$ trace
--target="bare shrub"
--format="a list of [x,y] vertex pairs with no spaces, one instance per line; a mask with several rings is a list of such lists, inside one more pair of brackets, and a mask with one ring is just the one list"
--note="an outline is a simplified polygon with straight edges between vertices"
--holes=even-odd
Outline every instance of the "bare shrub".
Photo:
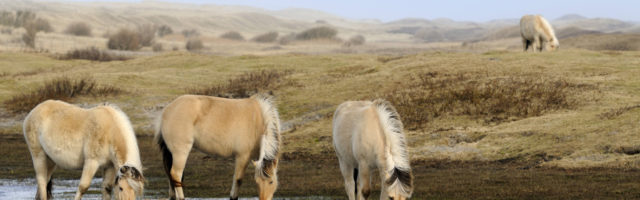
[[53,30],[53,29],[48,21],[49,20],[41,19],[43,18],[38,18],[33,22],[35,26],[37,31],[48,32],[52,32]]
[[89,47],[91,48],[81,49],[77,49],[69,51],[58,59],[80,59],[98,61],[104,62],[108,61],[121,60],[126,60],[131,58],[129,57],[128,57],[120,55],[116,55],[107,51],[101,50],[95,47]]
[[31,48],[35,48],[35,42],[36,38],[37,30],[35,23],[29,23],[24,25],[25,31],[26,32],[22,35],[22,39],[26,46],[30,47]]
[[324,39],[334,39],[337,34],[337,30],[333,28],[326,26],[320,26],[322,27],[317,27],[306,30],[296,35],[296,39],[299,40],[305,40]]
[[262,43],[269,43],[274,42],[276,41],[278,37],[278,33],[276,32],[269,32],[259,35],[256,36],[251,39],[252,41]]
[[13,33],[13,29],[11,28],[1,28],[0,31],[1,34],[6,34],[11,35]]
[[349,40],[344,43],[344,46],[352,46],[363,45],[365,42],[366,41],[364,36],[360,35],[356,35],[352,37]]
[[0,25],[9,26],[14,26],[15,18],[15,17],[14,13],[7,11],[0,11]]
[[196,51],[200,50],[204,48],[204,46],[201,40],[196,38],[192,39],[189,39],[186,43],[185,48],[189,51]]
[[247,72],[228,80],[226,84],[210,86],[208,87],[187,89],[187,92],[191,94],[214,96],[228,98],[246,98],[256,93],[268,90],[275,90],[280,86],[279,82],[286,76],[292,73],[291,71],[261,70],[262,71]]
[[111,86],[102,86],[96,83],[96,81],[90,78],[84,78],[74,79],[67,77],[62,77],[44,83],[43,85],[36,89],[26,93],[16,95],[5,101],[3,103],[6,109],[13,113],[17,113],[28,112],[40,103],[46,100],[51,99],[63,100],[68,101],[76,97],[83,96],[115,96],[124,93],[124,90]]
[[140,44],[141,45],[145,47],[153,45],[157,28],[155,25],[151,24],[144,24],[137,27]]
[[16,27],[34,26],[35,30],[38,31],[49,32],[53,31],[53,29],[47,20],[41,18],[37,18],[35,13],[31,11],[22,10],[14,12],[4,11],[0,12],[0,25],[11,26]]
[[291,43],[296,40],[296,34],[294,33],[290,33],[290,34],[282,36],[280,38],[278,42],[278,43],[282,45],[286,45]]
[[173,32],[172,28],[167,25],[162,25],[157,28],[157,33],[159,37],[164,37],[166,35],[173,34]]
[[159,52],[163,51],[163,45],[161,43],[157,43],[152,46],[152,50],[155,52]]
[[83,22],[74,22],[70,24],[69,24],[65,30],[64,33],[71,35],[80,36],[91,36],[91,28],[87,23]]
[[199,36],[200,34],[198,30],[194,29],[186,29],[181,32],[183,36],[187,38]]
[[31,11],[21,10],[22,11],[17,11],[14,19],[15,19],[14,23],[13,24],[14,27],[22,27],[26,25],[31,22],[35,21],[36,17],[36,15],[35,13]]
[[493,78],[471,73],[441,74],[437,72],[428,72],[411,77],[408,85],[402,85],[386,93],[385,98],[394,104],[403,118],[403,122],[408,129],[421,129],[426,123],[437,117],[448,115],[465,115],[477,118],[483,118],[487,124],[493,122],[498,123],[507,120],[541,115],[546,111],[568,108],[574,105],[576,101],[569,97],[578,89],[579,85],[573,84],[561,79],[548,79],[537,76],[515,76],[504,78]]
[[239,41],[243,41],[245,40],[244,38],[239,32],[235,31],[230,31],[225,33],[221,35],[220,34],[220,38],[226,39]]
[[107,45],[108,49],[123,50],[137,50],[141,48],[142,47],[140,41],[138,33],[134,31],[128,29],[122,28],[124,29],[121,29],[115,34],[110,35]]

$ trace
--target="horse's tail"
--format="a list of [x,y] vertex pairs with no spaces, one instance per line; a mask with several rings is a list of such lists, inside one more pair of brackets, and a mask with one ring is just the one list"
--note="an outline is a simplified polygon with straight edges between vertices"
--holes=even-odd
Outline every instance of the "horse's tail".
[[393,165],[390,178],[386,180],[386,184],[390,187],[398,188],[401,193],[410,198],[413,188],[413,179],[406,149],[406,142],[403,130],[403,126],[398,113],[394,107],[387,100],[378,99],[373,102],[378,114],[380,125],[381,125],[387,142],[386,143],[385,151],[391,155]]
[[52,179],[53,179],[51,176],[47,184],[46,191],[47,199],[51,199],[53,198],[52,193]]
[[276,165],[278,161],[277,155],[278,157],[279,146],[281,142],[279,114],[276,107],[273,102],[273,97],[266,94],[257,94],[250,97],[259,103],[265,126],[265,132],[262,136],[261,142],[259,159],[256,164],[257,169],[261,169],[261,176],[268,177],[276,173]]
[[180,188],[182,186],[181,183],[174,180],[171,174],[172,163],[173,161],[172,154],[168,148],[163,138],[162,133],[159,129],[158,131],[155,138],[159,148],[162,153],[164,170],[167,175],[169,179],[170,184],[172,188],[176,187],[176,183],[178,183]]

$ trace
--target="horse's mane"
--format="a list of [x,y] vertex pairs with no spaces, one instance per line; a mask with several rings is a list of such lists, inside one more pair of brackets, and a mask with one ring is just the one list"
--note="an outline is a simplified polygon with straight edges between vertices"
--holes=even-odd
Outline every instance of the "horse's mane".
[[133,129],[129,119],[125,113],[117,106],[109,103],[105,103],[104,106],[110,108],[112,112],[114,118],[117,122],[117,124],[122,133],[124,138],[127,143],[128,151],[126,156],[127,160],[122,162],[125,162],[125,164],[129,164],[139,169],[142,168],[139,151],[134,130]]
[[557,43],[557,39],[555,35],[555,33],[552,27],[546,19],[539,15],[534,16],[539,20],[542,27],[544,33],[547,38],[547,40],[553,40],[554,43]]
[[281,141],[280,130],[280,124],[279,115],[277,109],[273,103],[273,97],[269,95],[260,93],[250,97],[255,100],[259,103],[266,128],[266,133],[262,136],[259,159],[256,164],[257,169],[260,169],[262,173],[259,173],[264,177],[269,177],[276,172],[274,167],[277,162],[277,157],[279,149],[279,145]]
[[408,155],[406,151],[406,142],[403,130],[403,126],[398,113],[394,107],[386,100],[378,99],[373,102],[378,114],[380,123],[384,130],[387,147],[384,148],[389,150],[394,165],[391,172],[391,177],[386,182],[389,187],[399,187],[400,190],[405,196],[410,197],[412,192],[413,185],[412,184],[412,178]]

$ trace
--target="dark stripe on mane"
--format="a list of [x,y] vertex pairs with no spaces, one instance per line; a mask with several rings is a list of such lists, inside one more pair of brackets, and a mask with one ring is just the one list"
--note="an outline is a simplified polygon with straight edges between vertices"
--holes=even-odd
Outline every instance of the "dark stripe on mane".
[[262,162],[262,166],[261,173],[263,177],[270,178],[273,173],[274,168],[276,163],[276,161],[274,158],[273,160],[263,159]]
[[411,188],[413,187],[412,183],[413,183],[412,179],[413,179],[411,172],[412,171],[403,171],[397,168],[395,168],[394,167],[393,172],[390,178],[386,180],[386,184],[389,185],[393,184],[397,179],[402,185],[403,188]]

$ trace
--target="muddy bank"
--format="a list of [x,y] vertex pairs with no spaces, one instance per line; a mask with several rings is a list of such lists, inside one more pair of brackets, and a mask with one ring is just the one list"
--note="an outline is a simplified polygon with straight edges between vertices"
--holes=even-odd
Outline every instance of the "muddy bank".
[[[585,199],[623,199],[640,198],[640,170],[602,169],[604,168],[574,170],[528,167],[524,164],[492,162],[461,162],[421,161],[412,163],[415,179],[414,199],[444,198],[449,199]],[[314,155],[302,153],[284,155],[280,164],[279,175],[280,186],[276,195],[280,197],[306,196],[321,196],[332,199],[343,199],[345,194],[342,178],[335,155],[331,152],[321,155]],[[189,158],[184,181],[186,195],[190,197],[228,197],[234,169],[230,159],[213,158],[199,152],[193,152]],[[0,171],[0,179],[21,181],[25,188],[31,187],[35,192],[35,185],[30,185],[29,179],[33,178],[34,174],[30,156],[22,135],[0,135]],[[168,183],[161,166],[161,157],[152,141],[152,137],[138,137],[147,180],[146,193],[150,198],[166,197]],[[253,167],[249,167],[244,178],[244,183],[240,189],[241,196],[250,197],[258,195],[253,178]],[[56,169],[53,180],[79,180],[80,171]],[[379,180],[374,176],[374,188],[379,188]]]

